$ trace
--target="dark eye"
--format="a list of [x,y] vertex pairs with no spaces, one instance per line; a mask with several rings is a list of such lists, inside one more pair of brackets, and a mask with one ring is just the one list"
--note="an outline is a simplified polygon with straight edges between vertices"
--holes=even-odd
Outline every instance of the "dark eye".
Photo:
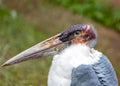
[[75,31],[74,34],[75,36],[80,35],[80,31]]
[[84,37],[85,39],[89,39],[89,35],[87,33]]

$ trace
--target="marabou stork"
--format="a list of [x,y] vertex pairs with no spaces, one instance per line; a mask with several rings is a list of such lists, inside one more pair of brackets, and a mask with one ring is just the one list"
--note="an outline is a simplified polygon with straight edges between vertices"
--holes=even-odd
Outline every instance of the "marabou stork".
[[21,62],[27,60],[41,57],[55,54],[53,59],[49,74],[48,79],[48,86],[118,86],[118,81],[116,75],[116,74],[112,65],[106,56],[100,52],[94,49],[94,47],[96,43],[97,36],[93,26],[88,24],[77,24],[79,25],[74,25],[72,26],[68,29],[63,32],[52,37],[26,50],[12,58],[3,64],[2,66],[6,66]]

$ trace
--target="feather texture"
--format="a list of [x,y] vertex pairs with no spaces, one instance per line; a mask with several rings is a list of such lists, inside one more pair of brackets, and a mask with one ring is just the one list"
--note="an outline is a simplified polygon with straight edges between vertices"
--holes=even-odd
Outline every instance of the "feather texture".
[[[80,85],[73,85],[74,81],[73,83],[73,77],[77,75],[74,75],[74,71],[79,70],[79,66],[81,70],[81,71],[86,72],[88,72],[90,75],[91,76],[93,77],[93,74],[98,80],[96,81],[100,82],[99,84],[101,84],[99,76],[100,76],[101,73],[99,74],[100,73],[96,74],[101,70],[105,71],[104,70],[106,68],[109,68],[110,66],[109,72],[113,72],[113,74],[109,74],[116,77],[114,79],[116,84],[117,81],[116,76],[113,68],[111,64],[102,53],[91,48],[90,48],[87,46],[83,44],[78,44],[76,45],[72,45],[64,50],[60,53],[59,54],[54,56],[52,63],[52,65],[50,69],[48,80],[48,85],[51,86],[71,86],[69,85],[74,86],[82,86]],[[84,67],[89,67],[88,69],[90,70],[86,71],[82,66],[82,65],[84,65],[86,66]],[[102,61],[104,61],[103,64],[101,64],[101,67],[99,67],[100,65],[99,63],[102,63]],[[103,70],[102,68],[102,66],[106,66],[105,67]],[[89,84],[90,83],[86,81],[86,83],[87,83]],[[83,77],[80,76],[82,80]],[[86,78],[87,81],[89,78],[88,76],[88,79]],[[89,86],[87,85],[82,85],[85,86]],[[89,65],[90,66],[87,66],[85,65]],[[94,80],[96,80],[95,78]],[[91,86],[93,86],[92,84]],[[104,64],[105,63],[107,64]],[[98,65],[98,68],[97,66]],[[81,69],[82,68],[84,69]]]

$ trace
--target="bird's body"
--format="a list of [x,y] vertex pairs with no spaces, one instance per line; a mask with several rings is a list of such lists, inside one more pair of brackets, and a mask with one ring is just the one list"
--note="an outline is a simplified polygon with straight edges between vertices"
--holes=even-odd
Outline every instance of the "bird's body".
[[[64,50],[59,54],[54,56],[50,70],[48,80],[48,86],[81,86],[117,86],[119,85],[115,84],[117,80],[117,78],[113,69],[112,65],[107,63],[110,63],[106,57],[101,53],[96,50],[90,48],[85,45],[81,44],[77,44],[79,45],[74,45],[69,47]],[[101,82],[100,83],[99,78],[101,78]],[[86,81],[81,81],[82,79]],[[90,78],[89,79],[89,80],[86,79]],[[88,82],[90,83],[85,83]],[[103,80],[105,81],[102,81]]]
[[[93,50],[86,46],[81,44],[77,44],[79,45],[74,45],[69,47],[64,50],[59,54],[54,56],[51,67],[49,74],[48,83],[49,86],[55,86],[57,84],[58,84],[57,86],[70,86],[71,82],[72,77],[71,79],[71,77],[73,68],[76,68],[81,65],[89,65],[93,64],[99,60],[99,57],[93,57],[95,56],[93,52],[92,54],[92,52]],[[100,56],[100,53],[97,53],[98,56]],[[93,54],[94,56],[92,56]]]
[[118,81],[113,67],[109,60],[107,59],[105,55],[98,51],[94,49],[94,48],[96,41],[97,36],[93,26],[92,25],[84,24],[79,24],[71,27],[63,32],[48,39],[26,50],[12,58],[3,64],[2,66],[6,66],[24,61],[30,59],[46,56],[53,54],[56,54],[53,59],[48,78],[48,86],[118,86]]

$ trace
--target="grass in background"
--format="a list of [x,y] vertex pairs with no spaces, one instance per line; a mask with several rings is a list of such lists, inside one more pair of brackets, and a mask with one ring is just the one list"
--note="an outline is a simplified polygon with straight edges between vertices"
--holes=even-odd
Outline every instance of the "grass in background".
[[[25,23],[19,15],[13,10],[7,10],[4,6],[0,6],[0,65],[8,59],[15,55],[21,51],[22,51],[39,42],[48,37],[48,36],[37,30],[35,26],[30,24]],[[0,86],[46,86],[47,76],[48,73],[47,73],[49,65],[50,65],[50,59],[40,59],[42,60],[27,61],[29,62],[22,63],[18,65],[10,66],[11,67],[0,68]]]
[[63,7],[67,8],[71,11],[75,13],[77,13],[81,15],[81,14],[84,15],[85,15],[99,22],[104,25],[109,26],[107,27],[111,27],[120,32],[120,7],[115,7],[111,6],[109,2],[104,0],[49,0],[47,1],[51,1],[58,4],[63,6]]

